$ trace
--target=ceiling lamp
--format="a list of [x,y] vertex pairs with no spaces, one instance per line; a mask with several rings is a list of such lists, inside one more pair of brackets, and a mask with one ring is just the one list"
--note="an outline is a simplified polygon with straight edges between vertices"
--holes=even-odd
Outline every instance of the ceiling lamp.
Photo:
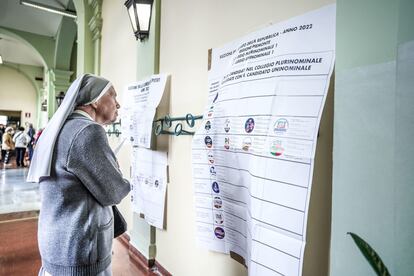
[[27,0],[21,0],[20,3],[20,4],[31,7],[39,9],[45,11],[57,14],[68,17],[76,19],[77,17],[76,13],[75,12],[66,10],[58,9],[54,7],[47,5],[31,1]]
[[150,25],[151,21],[151,17],[153,2],[153,0],[127,0],[124,5],[127,7],[128,13],[132,26],[136,39],[142,41],[149,36]]
[[57,96],[56,94],[56,98],[55,96],[57,105],[59,108],[65,96],[65,93],[62,91],[61,90]]

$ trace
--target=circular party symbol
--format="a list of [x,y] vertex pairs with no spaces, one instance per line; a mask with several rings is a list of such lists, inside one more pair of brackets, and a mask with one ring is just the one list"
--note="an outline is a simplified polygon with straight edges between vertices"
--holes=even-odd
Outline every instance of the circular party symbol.
[[282,141],[278,140],[274,140],[276,141],[273,141],[270,147],[270,153],[274,156],[281,156],[283,154],[284,150],[284,148],[282,146]]
[[230,147],[230,142],[229,137],[225,137],[224,146],[224,148],[228,150]]
[[214,211],[214,219],[216,224],[223,224],[224,220],[224,217],[222,212],[220,211]]
[[217,182],[215,180],[212,184],[212,189],[215,193],[219,193],[220,189],[219,191],[219,186]]
[[209,116],[207,117],[211,117],[213,115],[214,107],[215,106],[211,106],[209,110],[207,115]]
[[277,120],[274,125],[274,132],[277,134],[281,134],[285,133],[288,129],[289,125],[288,120],[284,118],[281,118]]
[[242,146],[242,150],[247,151],[248,151],[252,144],[252,142],[251,138],[248,138],[248,137],[244,139],[243,142]]
[[223,239],[225,237],[225,233],[224,229],[220,227],[216,227],[214,231],[215,235],[218,239]]
[[228,119],[226,119],[224,125],[224,129],[226,133],[228,133],[230,129],[230,120]]
[[213,202],[213,206],[217,209],[221,209],[222,205],[222,201],[220,197],[216,196],[215,198],[214,196]]
[[251,133],[253,131],[255,124],[254,119],[252,118],[248,118],[245,123],[245,130],[247,133]]
[[210,136],[206,136],[204,142],[205,140],[205,143],[207,147],[207,148],[211,148],[212,146],[212,142],[213,144],[212,138]]
[[214,164],[214,158],[213,153],[214,152],[210,151],[208,153],[208,161],[210,164]]
[[207,121],[205,125],[205,130],[208,132],[211,128],[211,122],[209,121]]
[[216,174],[215,168],[216,167],[212,166],[210,168],[210,174],[213,176],[217,175]]

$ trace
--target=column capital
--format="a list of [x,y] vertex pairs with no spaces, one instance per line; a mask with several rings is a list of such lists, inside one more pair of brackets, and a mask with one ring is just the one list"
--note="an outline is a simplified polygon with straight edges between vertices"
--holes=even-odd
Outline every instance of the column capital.
[[92,16],[88,23],[89,28],[93,35],[92,40],[94,41],[101,38],[102,24],[102,0],[88,0],[88,4],[92,9]]
[[49,70],[50,76],[50,81],[51,85],[55,88],[55,93],[56,95],[56,91],[62,91],[66,92],[70,85],[70,78],[74,72],[73,71],[69,71],[56,69],[51,69]]

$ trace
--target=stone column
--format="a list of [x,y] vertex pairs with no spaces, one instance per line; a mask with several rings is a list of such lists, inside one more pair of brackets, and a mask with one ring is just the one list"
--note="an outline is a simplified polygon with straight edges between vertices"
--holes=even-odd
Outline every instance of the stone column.
[[94,50],[94,73],[97,75],[101,74],[100,73],[101,49],[101,42],[102,20],[102,0],[88,0],[88,3],[92,10],[92,16],[88,23],[89,28],[92,33],[92,38]]

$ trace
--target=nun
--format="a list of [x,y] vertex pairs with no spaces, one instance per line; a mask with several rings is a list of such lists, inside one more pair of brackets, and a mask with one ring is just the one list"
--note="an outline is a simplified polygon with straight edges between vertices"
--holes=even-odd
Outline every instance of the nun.
[[63,101],[41,135],[36,146],[29,171],[27,181],[38,182],[41,199],[41,205],[38,226],[38,241],[42,264],[39,274],[43,276],[96,275],[103,276],[112,275],[111,266],[112,244],[114,236],[114,221],[113,206],[119,203],[130,192],[130,184],[122,175],[115,156],[109,145],[103,126],[116,120],[120,106],[116,99],[117,94],[112,84],[106,79],[89,74],[85,74],[76,79],[69,88]]

